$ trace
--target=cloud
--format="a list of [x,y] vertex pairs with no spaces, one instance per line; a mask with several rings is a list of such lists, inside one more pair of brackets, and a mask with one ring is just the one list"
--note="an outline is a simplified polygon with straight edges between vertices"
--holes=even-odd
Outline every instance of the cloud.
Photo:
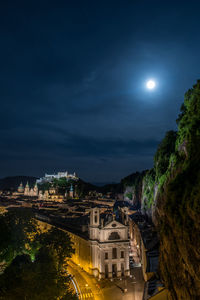
[[[66,1],[57,3],[42,1],[38,5],[29,1],[22,4],[1,3],[0,18],[1,22],[0,77],[0,99],[1,103],[0,118],[0,161],[1,167],[0,176],[22,173],[26,175],[39,175],[46,170],[52,170],[70,168],[80,173],[82,177],[101,181],[105,179],[115,180],[139,169],[152,167],[153,157],[157,146],[167,130],[176,128],[175,120],[182,102],[184,93],[195,81],[199,76],[200,66],[198,60],[200,45],[198,39],[199,9],[194,9],[183,3],[180,9],[178,1],[173,2],[174,11],[169,5],[157,1],[153,4],[139,2],[130,1],[126,6],[121,2],[103,1],[99,4],[80,1],[76,3]],[[155,76],[159,83],[159,88],[152,95],[144,89],[143,84],[148,76]]]

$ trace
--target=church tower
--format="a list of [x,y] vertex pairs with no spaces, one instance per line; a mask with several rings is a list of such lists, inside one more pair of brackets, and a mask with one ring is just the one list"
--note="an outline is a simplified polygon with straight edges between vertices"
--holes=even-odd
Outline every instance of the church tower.
[[45,190],[44,195],[44,200],[47,201],[49,200],[49,194],[48,190]]
[[73,185],[71,184],[69,195],[72,199],[74,196]]
[[90,211],[90,220],[89,231],[89,235],[90,239],[97,239],[98,237],[98,231],[100,224],[100,212],[99,208],[95,207],[97,208],[92,208]]
[[100,213],[99,208],[92,208],[90,214],[90,226],[94,227],[98,227],[100,224]]
[[33,190],[33,192],[34,196],[38,196],[38,187],[36,182]]
[[28,181],[27,183],[24,190],[24,195],[29,196],[29,186]]

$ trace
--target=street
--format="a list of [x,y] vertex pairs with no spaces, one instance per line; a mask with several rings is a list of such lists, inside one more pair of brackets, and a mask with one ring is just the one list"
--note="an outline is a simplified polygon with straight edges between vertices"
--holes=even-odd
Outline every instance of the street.
[[[142,277],[141,268],[134,268],[131,273],[132,277],[120,280],[121,279],[113,279],[113,281],[104,279],[99,281],[95,278],[87,273],[78,266],[71,261],[69,261],[67,266],[68,271],[73,277],[74,282],[79,293],[79,299],[96,300],[109,300],[113,298],[116,300],[142,300],[144,284],[143,278]],[[128,291],[124,292],[125,288]]]

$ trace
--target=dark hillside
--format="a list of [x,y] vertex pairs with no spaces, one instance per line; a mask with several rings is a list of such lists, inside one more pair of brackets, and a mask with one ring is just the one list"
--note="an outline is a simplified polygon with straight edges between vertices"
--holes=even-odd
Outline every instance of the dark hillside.
[[21,182],[22,182],[25,187],[26,184],[28,180],[30,186],[32,186],[34,185],[37,178],[36,177],[26,176],[10,176],[12,177],[7,177],[0,179],[0,189],[3,190],[17,190],[17,189]]

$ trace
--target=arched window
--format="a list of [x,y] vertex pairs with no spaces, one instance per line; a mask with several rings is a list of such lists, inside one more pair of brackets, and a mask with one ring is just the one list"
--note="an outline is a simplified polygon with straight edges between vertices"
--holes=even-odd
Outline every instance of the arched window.
[[116,240],[120,239],[120,234],[119,236],[118,232],[112,232],[109,237],[108,240]]

